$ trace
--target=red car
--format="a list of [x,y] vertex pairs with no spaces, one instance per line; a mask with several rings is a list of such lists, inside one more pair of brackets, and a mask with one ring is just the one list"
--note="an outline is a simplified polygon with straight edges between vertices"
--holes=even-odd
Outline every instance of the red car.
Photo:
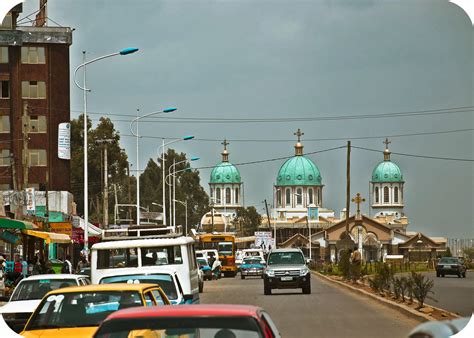
[[184,305],[168,307],[149,307],[125,309],[110,314],[95,333],[94,338],[137,337],[171,337],[176,338],[180,337],[219,338],[276,338],[281,336],[267,312],[258,307],[241,305],[219,305],[215,304],[207,305]]

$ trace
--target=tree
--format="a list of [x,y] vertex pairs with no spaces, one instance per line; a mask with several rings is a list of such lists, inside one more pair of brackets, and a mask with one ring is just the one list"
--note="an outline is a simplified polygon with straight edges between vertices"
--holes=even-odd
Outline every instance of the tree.
[[[88,119],[88,182],[89,204],[89,217],[91,221],[99,222],[103,222],[103,203],[104,147],[107,146],[108,157],[108,171],[109,179],[108,186],[109,192],[114,193],[114,184],[117,190],[117,196],[119,201],[128,201],[128,191],[130,183],[128,176],[128,159],[124,149],[120,147],[120,133],[116,131],[113,123],[109,118],[101,117],[99,123],[94,130],[91,123]],[[71,147],[72,151],[71,162],[71,189],[77,204],[77,210],[79,214],[83,214],[84,176],[84,167],[83,126],[84,122],[83,115],[80,115],[78,119],[71,120]],[[113,198],[109,199],[108,214],[113,214],[114,207]]]
[[254,206],[251,206],[246,208],[242,207],[236,209],[236,216],[233,223],[239,226],[241,231],[242,235],[247,236],[254,235],[254,232],[258,230],[258,227],[261,223],[262,216],[259,214]]

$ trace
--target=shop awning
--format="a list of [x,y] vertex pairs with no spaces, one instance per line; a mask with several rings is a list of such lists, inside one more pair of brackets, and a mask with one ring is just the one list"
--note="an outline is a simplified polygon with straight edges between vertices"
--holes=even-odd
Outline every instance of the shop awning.
[[22,230],[27,229],[34,229],[37,227],[32,223],[27,221],[23,221],[6,218],[0,218],[0,228],[7,229],[18,229]]
[[71,239],[69,235],[47,232],[31,230],[21,230],[24,234],[44,239],[47,244],[54,243],[71,243]]

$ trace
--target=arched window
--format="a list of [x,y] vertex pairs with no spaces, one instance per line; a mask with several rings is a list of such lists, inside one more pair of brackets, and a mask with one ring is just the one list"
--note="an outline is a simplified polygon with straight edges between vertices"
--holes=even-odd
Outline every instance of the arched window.
[[398,203],[399,199],[398,195],[399,197],[399,194],[398,187],[395,187],[394,190],[394,203]]
[[314,189],[310,188],[308,190],[308,203],[310,204],[314,204],[314,199],[313,190]]
[[238,205],[239,203],[239,188],[235,188],[235,204]]
[[389,203],[389,189],[388,187],[384,187],[384,203]]
[[296,204],[298,205],[302,205],[303,202],[302,201],[303,199],[302,190],[301,188],[297,188],[296,195],[297,199],[296,200]]
[[231,190],[230,188],[226,188],[225,193],[226,194],[225,201],[226,204],[231,204]]
[[380,200],[379,195],[379,188],[377,187],[376,186],[374,190],[375,198],[375,203],[379,203]]
[[210,193],[211,201],[213,199],[214,195],[214,189],[212,188],[210,189]]
[[281,207],[282,205],[282,196],[281,191],[279,188],[277,191],[277,203],[278,207]]
[[220,188],[216,188],[216,193],[215,200],[216,204],[220,204],[221,202],[221,190]]
[[287,188],[285,193],[286,195],[285,201],[286,207],[291,207],[291,193],[289,188]]

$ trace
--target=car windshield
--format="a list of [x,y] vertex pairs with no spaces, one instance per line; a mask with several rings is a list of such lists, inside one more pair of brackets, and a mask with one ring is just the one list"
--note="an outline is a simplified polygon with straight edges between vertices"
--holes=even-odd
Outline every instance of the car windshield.
[[74,286],[78,285],[75,279],[40,279],[36,280],[24,280],[16,287],[12,296],[11,301],[34,300],[42,299],[46,293],[63,287]]
[[245,258],[243,262],[243,264],[260,264],[261,262],[260,258]]
[[38,307],[36,311],[30,320],[26,330],[46,329],[76,327],[90,327],[99,326],[102,321],[110,314],[115,311],[126,308],[144,306],[139,293],[135,291],[92,291],[90,292],[76,292],[55,294],[47,297]]
[[101,338],[141,337],[184,338],[203,338],[226,337],[258,338],[263,337],[258,324],[254,318],[248,317],[221,317],[217,318],[207,317],[188,317],[158,318],[150,319],[126,319],[105,321],[94,337]]
[[172,276],[173,275],[167,274],[149,274],[145,275],[127,275],[106,277],[100,280],[100,284],[124,283],[135,284],[143,284],[147,283],[156,284],[160,286],[170,300],[174,300],[178,298],[178,292]]
[[298,265],[305,264],[304,258],[302,254],[299,252],[273,252],[275,253],[271,253],[268,259],[268,264],[271,265]]
[[441,258],[439,262],[440,263],[455,264],[459,263],[459,260],[457,258],[449,257],[443,257],[445,258]]

